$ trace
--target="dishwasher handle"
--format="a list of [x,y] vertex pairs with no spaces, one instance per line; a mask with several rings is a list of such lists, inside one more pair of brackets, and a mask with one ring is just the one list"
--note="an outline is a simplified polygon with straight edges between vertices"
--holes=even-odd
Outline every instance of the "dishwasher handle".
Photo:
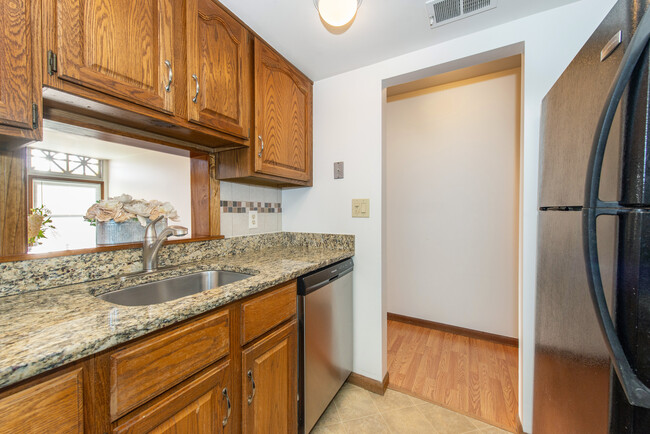
[[315,291],[353,271],[353,264],[352,259],[346,259],[328,267],[315,271],[299,278],[298,281],[298,294],[303,296]]
[[306,287],[304,291],[305,295],[310,293],[321,288],[326,285],[348,274],[353,271],[353,269],[349,269],[333,277],[314,284],[312,284],[308,287]]

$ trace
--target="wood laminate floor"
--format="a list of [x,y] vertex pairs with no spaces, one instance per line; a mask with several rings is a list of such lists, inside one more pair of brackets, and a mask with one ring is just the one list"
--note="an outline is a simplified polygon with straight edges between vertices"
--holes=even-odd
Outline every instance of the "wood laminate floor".
[[414,396],[513,432],[517,432],[518,392],[518,351],[516,347],[496,343],[400,322],[388,320],[388,358],[389,388]]

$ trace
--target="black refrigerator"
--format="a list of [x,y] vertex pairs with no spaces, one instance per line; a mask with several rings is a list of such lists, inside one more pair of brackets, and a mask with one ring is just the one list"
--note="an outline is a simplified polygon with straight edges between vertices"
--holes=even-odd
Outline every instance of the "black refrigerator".
[[533,434],[650,433],[650,320],[650,97],[649,66],[650,12],[650,0],[619,0],[546,96],[542,108],[538,239],[533,419]]

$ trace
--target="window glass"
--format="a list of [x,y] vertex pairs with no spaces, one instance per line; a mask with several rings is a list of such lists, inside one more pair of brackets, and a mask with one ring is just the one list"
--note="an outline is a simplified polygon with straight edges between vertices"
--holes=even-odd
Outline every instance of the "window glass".
[[30,170],[37,172],[45,172],[53,174],[73,175],[78,176],[96,178],[102,178],[101,166],[102,160],[97,159],[84,156],[40,149],[35,148],[31,148],[29,153],[30,161]]
[[30,160],[32,169],[37,171],[59,173],[64,173],[67,166],[67,161],[66,154],[56,152],[39,150],[40,149],[31,149],[31,156]]
[[56,228],[45,230],[46,238],[38,240],[41,244],[30,247],[30,252],[44,252],[95,247],[95,227],[82,219],[89,205],[101,199],[101,184],[79,181],[46,180],[34,178],[32,184],[33,207],[37,208],[43,206],[51,211],[52,225]]

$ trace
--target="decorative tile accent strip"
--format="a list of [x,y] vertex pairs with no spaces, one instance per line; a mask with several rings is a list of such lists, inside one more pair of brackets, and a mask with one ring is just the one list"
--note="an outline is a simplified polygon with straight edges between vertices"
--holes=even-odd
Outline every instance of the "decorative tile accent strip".
[[282,213],[281,203],[257,202],[233,201],[221,201],[220,204],[223,213],[246,213],[250,211],[257,211],[260,213]]
[[[42,290],[55,287],[104,279],[142,270],[142,249],[126,249],[113,251],[49,258],[0,263],[0,297]],[[165,245],[161,249],[159,255],[159,267],[165,267],[186,264],[232,255],[258,251],[264,249],[279,247],[303,247],[324,248],[340,250],[354,250],[354,235],[348,235],[278,232],[214,240]]]

